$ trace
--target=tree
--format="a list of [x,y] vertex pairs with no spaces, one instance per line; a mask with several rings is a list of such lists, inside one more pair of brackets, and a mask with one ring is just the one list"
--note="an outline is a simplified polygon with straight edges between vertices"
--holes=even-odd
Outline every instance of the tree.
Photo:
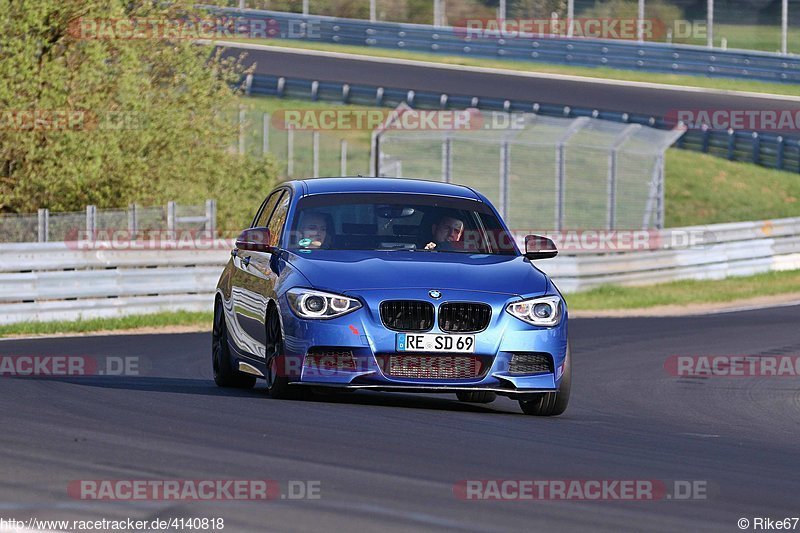
[[[191,202],[217,197],[222,220],[234,210],[224,196],[269,188],[273,172],[269,160],[242,157],[230,149],[237,139],[237,126],[230,118],[238,103],[238,86],[245,71],[241,58],[223,58],[219,52],[190,40],[193,17],[208,17],[191,7],[154,1],[96,0],[0,0],[0,212],[31,212],[40,206],[56,210],[77,210],[90,203],[102,207],[124,206],[131,202],[159,204],[169,199]],[[126,38],[124,22],[134,19],[155,24],[138,38]],[[165,38],[164,27],[189,29]]]

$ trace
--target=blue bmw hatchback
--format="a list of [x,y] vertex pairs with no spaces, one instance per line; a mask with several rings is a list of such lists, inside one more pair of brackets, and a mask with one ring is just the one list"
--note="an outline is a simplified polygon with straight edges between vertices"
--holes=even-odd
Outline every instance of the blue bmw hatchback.
[[456,394],[460,401],[486,403],[501,395],[516,399],[526,414],[546,416],[563,414],[569,401],[571,374],[566,305],[554,283],[531,262],[558,254],[550,239],[527,235],[523,254],[493,206],[482,194],[468,187],[438,182],[404,179],[347,177],[301,180],[284,183],[269,194],[256,213],[250,228],[242,232],[218,283],[215,300],[212,351],[215,383],[222,387],[252,388],[258,378],[265,379],[271,396],[282,399],[320,390],[369,390]]

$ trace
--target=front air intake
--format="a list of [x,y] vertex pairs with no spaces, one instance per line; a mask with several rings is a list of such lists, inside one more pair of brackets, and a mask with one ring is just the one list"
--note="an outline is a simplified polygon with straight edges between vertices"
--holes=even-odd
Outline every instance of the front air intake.
[[533,352],[524,352],[520,353],[513,353],[510,363],[508,373],[516,375],[531,374],[554,373],[553,360],[549,353]]
[[382,302],[380,306],[380,314],[382,322],[388,329],[407,332],[422,332],[430,330],[434,323],[434,308],[432,304],[424,301],[408,300],[392,300]]
[[466,333],[482,331],[488,327],[492,312],[491,306],[483,303],[443,303],[439,309],[439,316],[438,321],[439,327],[442,331],[456,333]]

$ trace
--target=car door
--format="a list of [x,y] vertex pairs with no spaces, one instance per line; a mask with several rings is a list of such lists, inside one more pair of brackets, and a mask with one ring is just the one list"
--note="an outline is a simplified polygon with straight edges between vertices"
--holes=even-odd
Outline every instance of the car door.
[[[245,353],[260,359],[265,357],[265,339],[266,335],[264,322],[271,285],[270,280],[275,275],[268,272],[270,254],[236,249],[234,253],[231,297],[232,301],[234,323],[230,333],[238,348]],[[265,202],[250,227],[268,227],[269,221],[277,206],[282,205],[283,199],[289,197],[288,190],[281,188],[272,193]]]

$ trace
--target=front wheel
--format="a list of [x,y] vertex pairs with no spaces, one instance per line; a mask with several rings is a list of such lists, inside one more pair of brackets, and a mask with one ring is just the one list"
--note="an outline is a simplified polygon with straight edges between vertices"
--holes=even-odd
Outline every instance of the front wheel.
[[277,309],[273,306],[268,313],[266,328],[267,337],[266,342],[267,381],[268,391],[272,399],[298,399],[301,395],[300,387],[291,386],[287,374],[287,366],[284,359],[285,355],[281,324]]
[[565,359],[564,372],[558,391],[543,393],[530,400],[519,400],[519,404],[522,410],[526,415],[543,416],[556,416],[562,414],[566,409],[569,401],[571,386],[571,358],[570,349],[568,345]]
[[228,340],[228,334],[224,314],[221,303],[217,302],[215,306],[213,326],[212,329],[212,363],[214,380],[217,386],[228,388],[236,388],[249,389],[254,387],[256,383],[256,377],[244,374],[233,368],[232,360]]

